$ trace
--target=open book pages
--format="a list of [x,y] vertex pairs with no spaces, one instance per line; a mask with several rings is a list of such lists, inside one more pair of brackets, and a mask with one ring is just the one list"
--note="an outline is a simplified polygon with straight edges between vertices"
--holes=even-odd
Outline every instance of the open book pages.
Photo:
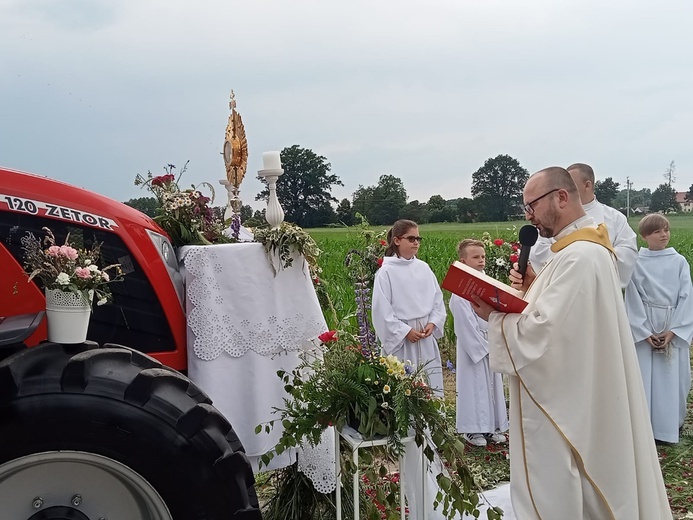
[[521,313],[528,304],[523,299],[523,293],[485,274],[456,260],[450,267],[441,285],[445,289],[465,299],[473,302],[472,295],[476,294],[482,299],[497,310],[508,313]]

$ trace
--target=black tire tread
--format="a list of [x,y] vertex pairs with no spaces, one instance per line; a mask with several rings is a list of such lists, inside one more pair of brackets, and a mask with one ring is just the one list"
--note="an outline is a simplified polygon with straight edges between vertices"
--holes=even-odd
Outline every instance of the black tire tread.
[[224,487],[243,504],[231,518],[249,520],[261,519],[251,467],[240,441],[229,423],[211,403],[210,398],[182,374],[163,365],[153,358],[129,348],[110,344],[100,347],[94,343],[75,345],[45,343],[39,346],[22,351],[0,362],[0,405],[21,397],[37,395],[48,392],[75,393],[114,398],[152,413],[171,426],[188,439],[199,438],[213,462],[213,472],[225,483]]

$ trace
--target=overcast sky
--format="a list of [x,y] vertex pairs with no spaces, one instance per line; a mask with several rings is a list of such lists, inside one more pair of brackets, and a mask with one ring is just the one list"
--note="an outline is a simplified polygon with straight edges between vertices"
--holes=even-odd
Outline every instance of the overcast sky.
[[676,190],[685,191],[693,182],[693,149],[689,127],[693,121],[692,4],[690,0],[627,1],[623,0],[432,0],[417,2],[402,0],[197,0],[0,0],[0,165],[53,177],[123,200],[149,195],[132,184],[136,173],[163,173],[163,165],[190,162],[185,185],[206,181],[218,186],[217,196],[226,197],[217,180],[226,177],[221,152],[228,115],[229,92],[233,89],[246,128],[250,157],[240,195],[245,203],[261,207],[253,198],[263,188],[255,173],[262,167],[262,152],[297,145],[325,156],[345,185],[332,192],[341,200],[362,185],[373,186],[384,173],[402,178],[410,200],[426,201],[437,193],[447,199],[470,196],[471,176],[488,158],[509,153],[532,173],[546,166],[586,162],[594,167],[598,180],[611,176],[624,187],[628,175],[635,189],[658,187],[671,160],[676,161]]

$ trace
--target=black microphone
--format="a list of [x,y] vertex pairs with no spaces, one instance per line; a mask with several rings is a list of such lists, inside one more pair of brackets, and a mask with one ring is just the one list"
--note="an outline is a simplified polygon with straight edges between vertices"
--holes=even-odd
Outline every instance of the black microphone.
[[525,225],[520,229],[518,237],[521,245],[520,253],[518,261],[518,272],[524,277],[527,268],[529,257],[531,247],[535,244],[538,238],[538,231],[536,227],[532,225]]

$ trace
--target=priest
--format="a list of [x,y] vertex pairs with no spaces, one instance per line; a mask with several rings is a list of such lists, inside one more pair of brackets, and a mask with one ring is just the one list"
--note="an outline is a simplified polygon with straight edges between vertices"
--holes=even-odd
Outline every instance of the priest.
[[[630,280],[638,257],[637,240],[636,234],[630,226],[625,216],[619,211],[597,200],[594,192],[595,178],[594,171],[588,164],[576,163],[566,168],[577,187],[584,210],[588,217],[592,217],[596,224],[604,223],[615,252],[617,269],[622,288],[626,287]],[[530,261],[535,272],[539,272],[553,254],[551,248],[554,238],[540,237],[530,251]]]
[[489,323],[489,354],[492,371],[509,374],[511,493],[515,516],[524,520],[583,520],[588,519],[655,520],[672,518],[659,465],[635,349],[621,293],[613,249],[604,225],[597,226],[584,212],[576,185],[567,170],[553,166],[530,176],[523,193],[525,214],[543,237],[556,239],[551,248],[554,253],[538,277],[530,266],[523,277],[515,269],[510,273],[514,287],[524,291],[528,307],[520,314],[502,314],[477,298],[474,310]]

